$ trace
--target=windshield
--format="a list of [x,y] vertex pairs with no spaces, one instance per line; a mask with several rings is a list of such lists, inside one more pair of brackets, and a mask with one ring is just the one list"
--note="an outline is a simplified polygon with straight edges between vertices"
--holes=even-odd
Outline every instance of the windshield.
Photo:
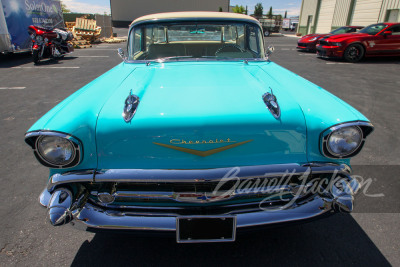
[[357,29],[356,28],[348,27],[341,27],[335,30],[331,31],[331,34],[338,34],[347,33],[356,32]]
[[212,59],[259,59],[264,58],[263,40],[260,27],[256,25],[248,23],[198,22],[188,22],[176,23],[171,23],[147,24],[134,27],[130,30],[128,48],[128,60],[185,60],[197,58]]
[[376,34],[388,26],[384,24],[374,24],[362,29],[362,30],[358,31],[361,33],[366,33],[371,35],[375,35]]

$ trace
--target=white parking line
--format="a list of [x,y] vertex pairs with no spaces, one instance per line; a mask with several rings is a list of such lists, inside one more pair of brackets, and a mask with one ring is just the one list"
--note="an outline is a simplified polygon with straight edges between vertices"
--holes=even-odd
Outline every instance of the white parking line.
[[279,50],[292,50],[289,48],[282,48]]
[[328,62],[325,64],[349,64],[351,63],[339,62]]
[[107,58],[110,56],[77,56],[78,58],[82,58],[80,57],[85,58]]
[[14,69],[26,69],[30,68],[39,69],[77,69],[81,67],[77,66],[79,67],[58,67],[42,66],[35,66],[31,67],[11,67]]
[[24,89],[27,87],[0,87],[0,90],[9,90],[7,89],[14,90],[12,89],[19,90]]
[[288,37],[297,38],[301,38],[301,36],[291,35],[287,34],[283,34],[283,36]]
[[303,55],[312,56],[316,56],[316,54],[308,53],[300,53],[297,55]]

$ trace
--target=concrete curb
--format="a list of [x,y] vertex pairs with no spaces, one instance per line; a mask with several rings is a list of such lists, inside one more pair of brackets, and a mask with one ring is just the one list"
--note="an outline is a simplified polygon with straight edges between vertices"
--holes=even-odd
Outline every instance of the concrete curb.
[[297,39],[301,38],[301,36],[291,35],[283,34],[283,36],[288,37],[295,38],[299,38]]

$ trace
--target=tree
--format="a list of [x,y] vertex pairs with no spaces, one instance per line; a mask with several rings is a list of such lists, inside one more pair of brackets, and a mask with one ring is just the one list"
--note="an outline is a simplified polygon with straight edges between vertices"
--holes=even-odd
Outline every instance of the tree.
[[285,11],[284,19],[285,18],[287,18],[287,11]]
[[219,7],[219,12],[223,12],[223,11],[222,7]]
[[71,11],[72,10],[68,9],[66,5],[61,2],[60,1],[61,5],[62,13],[70,13]]
[[237,5],[231,10],[235,13],[245,14],[246,10],[245,9],[242,5],[240,6]]
[[262,3],[258,3],[255,5],[254,12],[255,17],[262,17],[263,13],[263,8]]
[[272,6],[271,6],[267,14],[268,19],[269,18],[272,18],[273,15]]

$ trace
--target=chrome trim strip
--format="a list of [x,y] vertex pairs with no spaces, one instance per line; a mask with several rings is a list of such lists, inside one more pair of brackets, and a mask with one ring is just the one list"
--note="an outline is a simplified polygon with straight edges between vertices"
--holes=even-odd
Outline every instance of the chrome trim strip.
[[[182,212],[189,207],[183,206],[170,206],[166,207],[160,206],[120,206],[97,203],[95,204],[91,202],[90,203],[102,209],[109,210],[114,210],[114,214],[123,214],[131,216],[182,216]],[[216,207],[227,210],[229,210],[223,214],[236,214],[248,212],[254,212],[260,210],[258,206],[261,203],[257,202],[245,202],[247,203],[227,204],[223,204],[213,207]],[[277,204],[283,202],[279,200],[272,200],[267,203]],[[119,211],[120,210],[125,210],[123,211]]]
[[95,171],[93,170],[81,170],[83,171],[79,171],[67,172],[62,174],[58,173],[51,176],[49,180],[47,185],[47,189],[49,192],[53,191],[56,186],[63,184],[71,183],[86,182],[94,182],[94,175]]
[[[47,188],[51,192],[54,187],[62,184],[82,182],[93,182],[97,183],[106,182],[119,182],[136,183],[143,182],[147,183],[152,182],[160,182],[169,183],[180,182],[191,183],[217,182],[226,177],[231,177],[233,176],[225,176],[231,174],[240,179],[247,179],[276,177],[280,177],[284,175],[302,175],[308,171],[312,174],[337,172],[346,175],[352,173],[350,168],[347,164],[323,163],[317,163],[297,164],[283,164],[269,165],[247,166],[227,168],[205,169],[182,170],[178,169],[165,170],[159,169],[113,169],[97,171],[95,170],[81,170],[55,174],[50,177]],[[239,173],[235,173],[235,168],[239,168]]]
[[[253,198],[256,197],[262,198],[268,195],[277,193],[284,194],[290,194],[294,188],[293,186],[286,185],[288,186],[263,187],[253,188],[245,191],[243,190],[226,190],[224,191],[218,190],[215,195],[213,191],[208,192],[200,191],[180,192],[144,191],[117,191],[111,195],[115,198],[114,202],[118,202],[131,201],[174,201],[180,203],[196,203],[200,204],[205,203],[212,203],[225,201],[243,197]],[[90,195],[96,196],[103,193],[101,193],[94,191]],[[98,203],[102,206],[110,203]],[[116,207],[114,204],[109,207]]]
[[176,17],[178,18],[171,18],[155,19],[139,21],[139,22],[133,24],[133,23],[130,24],[129,31],[134,27],[137,26],[144,24],[164,23],[177,22],[183,22],[181,21],[188,22],[236,22],[236,24],[239,20],[241,22],[250,23],[256,25],[262,28],[262,26],[260,22],[251,19],[241,18],[228,18],[208,17],[210,18],[204,17],[200,18],[194,17],[180,18]]
[[374,127],[372,123],[365,121],[353,121],[351,122],[347,122],[334,125],[326,129],[322,132],[322,137],[324,137],[329,134],[331,133],[331,132],[344,127],[355,126],[364,126],[373,128]]
[[177,182],[209,182],[214,181],[218,182],[222,178],[233,177],[244,178],[248,179],[262,177],[275,177],[285,175],[301,175],[310,169],[308,166],[297,164],[277,164],[275,165],[241,166],[241,167],[222,168],[208,169],[192,169],[188,170],[176,169],[167,170],[157,169],[118,169],[100,170],[95,173],[95,182]]
[[332,208],[332,202],[328,199],[323,198],[317,195],[315,198],[308,202],[302,205],[296,206],[291,209],[276,211],[262,211],[254,213],[240,214],[238,216],[238,223],[237,227],[240,228],[270,224],[274,224],[278,223],[298,221],[311,218],[316,217],[330,211]]
[[235,62],[248,64],[250,62],[261,62],[265,63],[266,62],[270,62],[268,59],[264,58],[221,58],[217,59],[201,58],[189,58],[184,60],[178,61],[173,60],[171,61],[159,61],[159,59],[149,60],[127,60],[129,59],[124,60],[125,63],[140,64],[146,64],[146,66],[150,66],[149,65],[158,63],[159,64],[169,63],[184,62]]

